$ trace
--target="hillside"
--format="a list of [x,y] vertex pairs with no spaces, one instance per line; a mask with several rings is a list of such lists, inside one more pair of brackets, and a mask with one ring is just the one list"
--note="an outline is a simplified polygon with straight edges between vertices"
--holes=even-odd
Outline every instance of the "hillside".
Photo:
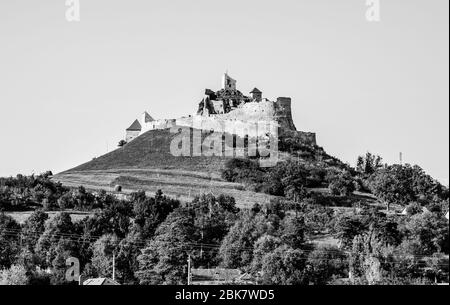
[[211,191],[214,195],[225,194],[235,197],[237,204],[242,207],[249,207],[256,203],[262,204],[270,201],[273,196],[244,190],[244,186],[238,183],[230,183],[221,179],[221,172],[227,159],[223,157],[174,157],[170,152],[170,144],[175,135],[170,133],[170,129],[149,131],[127,144],[123,147],[67,171],[55,175],[54,179],[67,186],[74,187],[82,185],[91,190],[105,189],[112,191],[115,185],[121,185],[126,193],[138,190],[144,190],[151,195],[160,188],[165,194],[183,201],[191,199],[195,195]]
[[69,170],[68,172],[78,171],[99,170],[124,169],[171,169],[193,171],[200,171],[206,173],[218,173],[223,166],[226,159],[217,157],[174,157],[170,152],[170,143],[176,135],[170,133],[169,129],[163,130],[155,130],[149,131],[122,147],[86,163]]

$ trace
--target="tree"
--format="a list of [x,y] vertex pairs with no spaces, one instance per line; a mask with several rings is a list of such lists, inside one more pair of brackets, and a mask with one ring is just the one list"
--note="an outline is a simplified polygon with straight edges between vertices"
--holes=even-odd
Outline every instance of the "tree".
[[[231,228],[223,240],[219,251],[219,255],[223,266],[226,268],[245,268],[249,266],[253,258],[253,248],[254,244],[258,238],[267,232],[267,220],[265,215],[260,214],[254,215],[250,212],[244,212],[241,216]],[[263,228],[258,228],[259,225],[263,225]]]
[[309,280],[316,285],[325,285],[331,280],[333,276],[344,277],[348,268],[347,256],[341,250],[336,247],[332,246],[319,246],[310,253],[308,257],[307,263],[311,268],[309,271]]
[[112,234],[116,235],[120,238],[124,238],[128,234],[130,226],[131,220],[131,216],[133,216],[133,208],[132,204],[128,202],[120,201],[115,200],[101,210],[96,212],[93,217],[87,219],[85,226],[88,231],[90,235],[97,236],[101,236],[107,234]]
[[276,285],[303,285],[308,283],[305,267],[306,267],[306,257],[302,251],[297,249],[293,249],[286,245],[284,245],[267,254],[263,257],[261,271],[261,279],[263,284]]
[[355,215],[348,216],[344,215],[338,218],[336,222],[334,230],[335,230],[337,237],[340,241],[340,246],[344,249],[348,249],[352,246],[353,240],[356,236],[360,234],[366,230],[366,228],[359,217]]
[[347,171],[330,170],[327,175],[326,179],[329,183],[329,188],[332,194],[342,196],[348,196],[352,194],[356,189],[354,180],[350,173]]
[[180,202],[176,200],[170,199],[164,196],[161,191],[158,191],[154,198],[150,198],[145,195],[145,192],[140,192],[132,194],[135,231],[136,229],[142,236],[145,239],[151,238],[157,228],[166,218],[172,211],[179,207]]
[[305,222],[303,216],[295,217],[290,216],[284,219],[283,225],[282,238],[283,242],[289,246],[294,249],[299,249],[303,246],[305,239],[304,234],[305,236]]
[[298,210],[299,204],[302,200],[306,198],[308,194],[308,192],[304,186],[295,184],[294,185],[290,185],[286,187],[285,193],[286,197],[294,202],[296,215],[298,214]]
[[369,186],[371,190],[376,196],[385,201],[389,209],[389,204],[396,203],[405,205],[411,202],[416,202],[420,200],[431,201],[438,199],[445,200],[448,193],[446,188],[426,174],[419,166],[412,166],[408,164],[404,165],[400,165],[391,165],[379,170],[370,177],[369,182]]
[[202,246],[193,253],[191,257],[195,260],[196,266],[200,267],[219,264],[219,260],[217,251],[208,251],[208,245],[219,245],[227,234],[230,228],[234,223],[239,211],[233,197],[221,195],[217,197],[211,194],[205,195],[205,194],[195,198],[187,207],[194,213],[194,220],[196,231],[198,232],[199,238],[198,242],[206,245],[206,249]]
[[25,222],[22,229],[22,233],[23,243],[29,250],[34,251],[34,249],[40,236],[42,235],[45,230],[45,223],[48,219],[48,214],[40,210],[38,210],[33,212],[30,216]]
[[5,269],[1,271],[0,272],[0,285],[27,285],[28,283],[28,278],[26,273],[26,269],[22,266],[18,265],[12,265],[9,269]]
[[426,258],[425,261],[427,266],[426,271],[426,276],[431,279],[436,283],[441,282],[448,283],[449,279],[449,259],[448,255],[444,255],[443,253],[435,253],[432,257]]
[[61,251],[67,251],[76,255],[78,247],[77,247],[74,239],[72,239],[72,235],[76,233],[76,228],[72,222],[70,215],[67,213],[63,212],[57,214],[53,219],[45,224],[45,230],[38,240],[35,249],[36,254],[41,258],[43,266],[48,267],[52,266],[53,262]]
[[263,235],[255,242],[253,254],[253,259],[251,267],[252,272],[256,274],[261,270],[262,266],[262,261],[265,255],[272,252],[283,244],[280,238],[269,235]]
[[118,144],[118,147],[122,147],[126,145],[128,143],[124,140],[120,140]]
[[91,266],[95,271],[96,277],[112,277],[113,263],[113,256],[117,254],[119,243],[117,236],[110,234],[108,234],[103,236],[94,243],[92,247],[92,254]]
[[20,251],[17,237],[20,236],[21,230],[20,226],[12,217],[8,216],[3,213],[0,213],[0,269],[8,268],[12,265],[14,261],[16,256]]
[[77,246],[75,242],[67,239],[60,239],[53,246],[50,250],[51,252],[48,258],[52,260],[50,264],[52,271],[50,279],[52,285],[72,285],[75,283],[66,281],[66,269],[67,271],[66,260],[70,257],[78,257],[78,251]]
[[369,152],[367,152],[365,156],[359,156],[357,160],[357,171],[361,173],[366,175],[370,175],[374,173],[379,169],[383,167],[382,161],[381,157],[377,155],[373,155]]
[[431,255],[437,252],[449,253],[449,229],[448,222],[446,219],[432,213],[421,213],[413,216],[405,222],[401,229],[406,237],[405,242],[409,241],[411,246],[409,251],[416,255]]
[[140,233],[130,233],[118,244],[118,249],[116,261],[116,276],[122,284],[139,284],[139,280],[136,278],[135,273],[139,270],[139,266],[138,257],[141,253],[141,249],[145,248],[145,243]]
[[140,284],[148,285],[161,284],[186,284],[186,268],[188,256],[193,250],[192,242],[196,240],[193,214],[187,209],[183,208],[179,208],[172,213],[166,219],[158,228],[154,237],[142,251],[142,254],[138,256],[139,268],[135,275],[139,280]]

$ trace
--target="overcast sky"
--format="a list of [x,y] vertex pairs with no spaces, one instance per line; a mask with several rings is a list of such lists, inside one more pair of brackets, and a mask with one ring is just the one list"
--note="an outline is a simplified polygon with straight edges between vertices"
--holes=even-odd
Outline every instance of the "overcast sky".
[[368,22],[365,17],[367,8],[364,0],[226,0],[81,0],[81,22],[67,22],[65,0],[0,0],[0,176],[36,173],[51,170],[56,173],[90,160],[111,150],[124,135],[124,130],[146,109],[155,118],[173,118],[192,113],[196,110],[205,88],[219,90],[222,73],[226,70],[238,81],[238,89],[246,93],[256,86],[271,100],[279,96],[292,96],[294,121],[298,129],[317,132],[317,141],[328,153],[354,165],[358,155],[369,151],[382,155],[387,163],[399,162],[399,153],[403,152],[405,162],[417,164],[446,185],[449,180],[449,80],[448,0],[381,0],[381,22]]

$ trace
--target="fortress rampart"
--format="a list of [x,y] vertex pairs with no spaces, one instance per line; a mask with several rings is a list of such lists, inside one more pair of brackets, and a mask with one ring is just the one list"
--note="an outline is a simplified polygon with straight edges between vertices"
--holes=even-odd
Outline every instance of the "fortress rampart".
[[312,145],[316,145],[316,137],[315,133],[297,131],[292,118],[291,98],[287,97],[280,97],[274,102],[262,97],[262,92],[256,88],[250,92],[251,96],[246,96],[236,89],[236,81],[225,74],[222,80],[222,89],[216,92],[209,89],[205,89],[205,96],[199,104],[197,113],[191,116],[174,119],[170,119],[154,120],[146,111],[140,120],[136,120],[126,131],[126,141],[129,142],[141,134],[150,130],[167,129],[175,126],[190,127],[205,130],[221,130],[227,133],[235,134],[239,136],[245,136],[247,131],[248,127],[254,124],[264,125],[271,124],[279,127],[279,134],[287,134],[292,137],[305,144]]

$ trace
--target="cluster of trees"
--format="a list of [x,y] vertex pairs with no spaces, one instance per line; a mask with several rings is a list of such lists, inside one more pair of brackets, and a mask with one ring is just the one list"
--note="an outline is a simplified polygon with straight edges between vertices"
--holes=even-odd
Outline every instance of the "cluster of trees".
[[433,204],[440,204],[443,200],[448,202],[449,196],[449,190],[438,182],[433,179],[428,175],[418,166],[407,165],[390,165],[376,171],[367,178],[367,184],[372,193],[389,204],[395,203],[403,205],[407,205],[413,202],[419,202],[425,206]]
[[427,283],[441,281],[448,282],[449,270],[448,266],[449,244],[449,233],[448,220],[438,213],[427,212],[406,216],[392,215],[388,216],[373,209],[367,209],[360,213],[342,214],[336,217],[334,232],[340,241],[340,248],[349,252],[349,269],[351,278],[354,283],[365,284],[410,284]]
[[[0,284],[65,284],[66,261],[67,257],[78,257],[82,267],[82,277],[111,277],[113,254],[116,262],[116,277],[122,284],[184,284],[187,277],[186,262],[189,254],[195,267],[212,267],[239,268],[254,275],[259,283],[288,284],[324,283],[334,276],[344,276],[347,267],[345,254],[338,249],[316,249],[306,242],[306,235],[321,225],[326,226],[332,217],[332,212],[322,207],[302,206],[294,211],[292,205],[282,201],[275,201],[265,206],[256,205],[250,210],[240,210],[232,197],[224,196],[203,195],[184,205],[165,196],[159,191],[152,197],[146,196],[144,192],[133,193],[127,201],[112,198],[108,205],[96,211],[93,216],[74,222],[68,213],[62,211],[50,220],[46,212],[40,209],[35,211],[22,225],[3,213],[0,217]],[[340,262],[330,267],[330,258]]]
[[225,163],[225,168],[222,172],[222,177],[229,182],[234,182],[243,183],[253,190],[277,196],[289,196],[293,189],[299,190],[311,187],[319,187],[326,183],[326,179],[327,171],[325,167],[309,165],[292,160],[284,162],[279,162],[275,167],[269,168],[261,168],[257,161],[249,159],[231,159]]
[[0,210],[8,211],[13,210],[23,210],[40,206],[56,204],[57,200],[70,190],[58,183],[51,181],[52,172],[47,172],[37,176],[29,176],[17,175],[17,177],[4,178],[0,178]]
[[79,259],[83,269],[83,277],[110,276],[111,268],[112,253],[117,254],[117,262],[120,278],[125,283],[136,283],[134,274],[140,249],[145,246],[146,238],[151,238],[159,225],[165,221],[166,217],[179,207],[180,203],[165,196],[161,192],[157,192],[154,197],[147,197],[144,192],[132,193],[132,200],[126,201],[110,198],[109,204],[98,210],[91,216],[74,223],[67,212],[60,212],[52,220],[42,209],[36,210],[21,226],[12,217],[0,213],[0,271],[0,282],[15,283],[21,279],[23,284],[65,284],[66,261],[67,257],[75,257]]
[[37,208],[41,208],[47,211],[56,210],[66,210],[68,209],[89,211],[95,209],[101,209],[110,205],[115,201],[115,197],[104,190],[93,193],[86,190],[83,186],[73,189],[63,186],[61,183],[53,181],[51,172],[47,172],[37,176],[33,175],[29,176],[17,175],[16,177],[0,178],[0,211],[12,211],[33,210]]
[[326,162],[301,162],[292,158],[278,163],[274,168],[261,168],[255,160],[247,159],[232,159],[227,162],[221,176],[229,182],[243,183],[252,190],[283,197],[299,202],[309,197],[307,189],[322,187],[328,187],[332,196],[348,197],[355,191],[359,191],[371,193],[387,204],[388,209],[392,203],[406,206],[414,202],[437,209],[445,210],[445,206],[448,206],[449,194],[449,189],[425,173],[419,166],[403,165],[383,165],[381,157],[368,153],[364,156],[358,157],[356,168],[337,162],[333,167]]
[[[329,208],[316,204],[312,197],[298,206],[284,200],[276,200],[264,206],[256,205],[250,210],[238,210],[233,197],[223,196],[203,195],[186,204],[168,198],[159,191],[152,197],[146,196],[144,192],[133,193],[128,201],[114,200],[92,216],[76,222],[65,212],[58,213],[52,220],[43,210],[37,210],[21,225],[5,214],[0,214],[0,271],[0,284],[65,284],[66,258],[73,256],[80,260],[84,277],[111,277],[113,255],[116,263],[116,277],[122,284],[185,284],[187,277],[186,262],[189,255],[195,267],[213,268],[219,266],[226,268],[236,268],[248,273],[260,284],[304,285],[333,283],[350,275],[354,283],[419,283],[435,281],[448,281],[448,221],[438,213],[418,213],[407,216],[389,216],[372,209],[363,209],[358,212],[336,214]],[[309,238],[321,231],[331,232],[340,242],[339,246],[321,246],[308,242]]]

